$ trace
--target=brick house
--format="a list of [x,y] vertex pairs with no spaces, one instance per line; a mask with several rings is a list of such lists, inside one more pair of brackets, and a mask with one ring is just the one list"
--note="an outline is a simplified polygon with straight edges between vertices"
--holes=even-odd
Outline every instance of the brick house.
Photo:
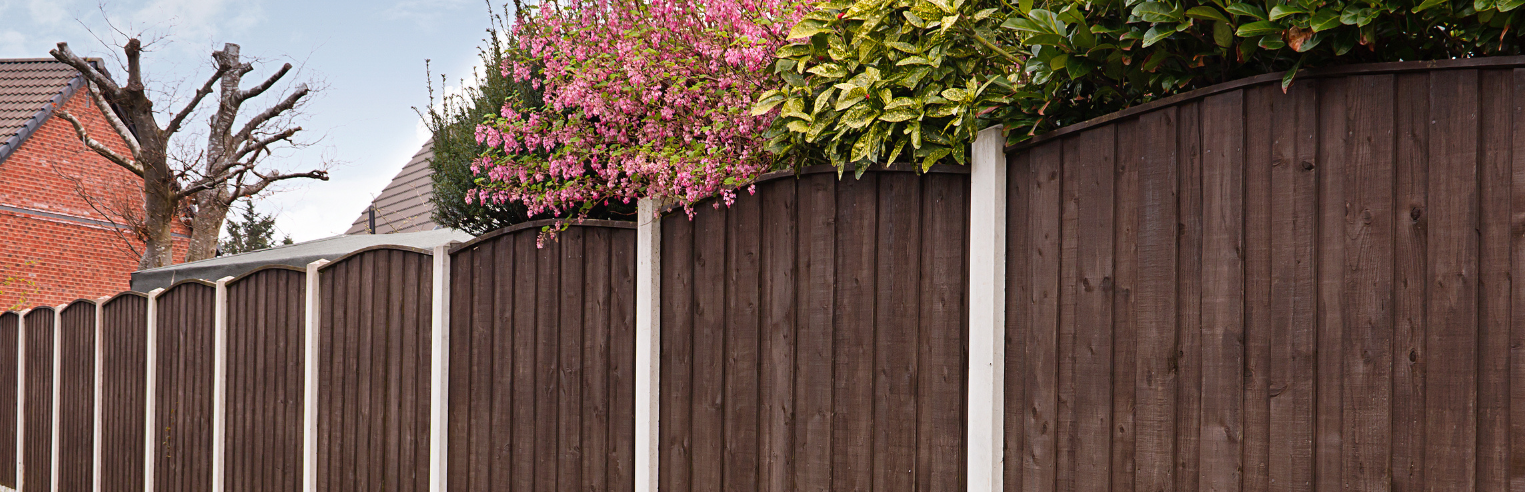
[[[128,154],[126,143],[110,126],[102,108],[92,100],[83,80],[71,67],[51,59],[0,59],[0,280],[13,279],[0,287],[0,310],[14,305],[22,292],[31,292],[25,305],[55,305],[81,298],[95,298],[128,290],[131,273],[136,270],[143,245],[127,227],[128,217],[142,214],[141,178],[90,151],[79,141],[70,122],[53,114],[60,107],[79,119],[95,139],[123,154]],[[176,262],[184,259],[183,243],[176,241]],[[185,238],[184,229],[175,236]]]

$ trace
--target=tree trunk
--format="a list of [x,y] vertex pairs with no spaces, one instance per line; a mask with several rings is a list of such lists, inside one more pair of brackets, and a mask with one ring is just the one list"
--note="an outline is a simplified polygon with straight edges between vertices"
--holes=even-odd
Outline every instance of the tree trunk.
[[145,169],[144,184],[145,213],[143,224],[146,242],[144,252],[139,265],[140,269],[156,268],[173,264],[173,226],[175,222],[176,212],[175,194],[173,188],[173,179],[166,168],[159,166],[149,166]]
[[212,258],[216,256],[221,230],[230,206],[230,201],[224,198],[224,193],[219,189],[201,191],[195,194],[196,211],[192,224],[192,229],[185,261],[190,262]]

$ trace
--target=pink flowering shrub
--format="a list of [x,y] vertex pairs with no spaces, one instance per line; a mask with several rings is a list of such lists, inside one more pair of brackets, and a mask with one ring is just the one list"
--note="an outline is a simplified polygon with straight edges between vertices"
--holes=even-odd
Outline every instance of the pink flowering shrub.
[[769,69],[775,52],[804,8],[799,0],[560,0],[521,10],[514,37],[521,43],[502,63],[503,75],[534,84],[544,93],[538,102],[511,97],[497,114],[476,127],[476,139],[490,148],[474,164],[478,187],[466,199],[492,203],[520,202],[531,214],[580,219],[597,204],[628,203],[645,196],[682,204],[691,214],[693,202],[719,194],[728,205],[737,190],[768,170],[774,159],[763,151],[762,136],[777,113],[751,114],[757,95],[782,83]]

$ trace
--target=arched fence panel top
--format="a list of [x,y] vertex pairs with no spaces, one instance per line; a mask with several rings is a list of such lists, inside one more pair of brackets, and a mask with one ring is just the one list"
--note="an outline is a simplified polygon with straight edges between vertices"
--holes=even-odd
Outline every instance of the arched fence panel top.
[[[506,235],[513,235],[521,231],[538,229],[547,226],[553,226],[558,223],[558,219],[544,219],[521,223],[491,231],[466,242],[456,244],[449,249],[449,253],[452,255]],[[571,223],[568,227],[592,227],[622,229],[636,229],[635,221],[601,220],[596,218]]]
[[252,278],[259,276],[283,276],[285,272],[290,274],[305,275],[306,269],[288,265],[276,264],[271,265],[264,265],[239,275],[228,281],[226,285],[230,288]]
[[318,269],[321,272],[334,269],[340,265],[348,263],[356,259],[368,256],[373,256],[378,253],[391,251],[419,255],[427,257],[432,257],[432,251],[424,249],[398,245],[378,245],[357,250],[344,255],[332,260]]
[[65,316],[78,312],[81,309],[87,309],[93,313],[93,312],[97,305],[97,301],[88,299],[77,299],[64,305],[61,314]]
[[1006,395],[1007,478],[1009,490],[1072,480],[1080,491],[1129,482],[1143,489],[1216,489],[1292,482],[1322,488],[1506,490],[1511,457],[1525,456],[1525,430],[1508,422],[1525,414],[1517,389],[1525,374],[1511,369],[1511,355],[1525,338],[1518,302],[1525,260],[1516,254],[1525,238],[1515,233],[1525,206],[1525,57],[1336,67],[1303,75],[1284,93],[1272,77],[1256,77],[1177,96],[1053,132],[1009,151]]
[[177,295],[182,291],[191,292],[197,291],[203,288],[208,289],[215,289],[216,284],[210,281],[199,279],[183,279],[174,283],[160,292],[157,296],[160,299]]
[[124,291],[104,299],[101,303],[104,307],[109,307],[121,301],[128,300],[147,300],[149,294],[135,291]]
[[57,308],[50,306],[38,306],[24,311],[23,318],[29,326],[39,321],[46,321],[50,327]]

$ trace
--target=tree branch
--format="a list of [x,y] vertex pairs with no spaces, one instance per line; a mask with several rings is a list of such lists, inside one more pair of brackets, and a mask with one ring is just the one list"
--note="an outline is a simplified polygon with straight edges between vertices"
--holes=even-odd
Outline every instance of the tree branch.
[[193,97],[184,108],[174,116],[164,131],[166,137],[173,134],[180,129],[182,123],[194,110],[202,99],[213,91],[214,84],[226,74],[226,70],[219,68],[214,73],[205,83],[201,88],[197,90]]
[[144,177],[144,169],[134,161],[117,153],[89,136],[87,131],[78,119],[66,111],[60,110],[56,113],[62,118],[70,122],[73,126],[77,136],[85,145],[96,153],[140,177]]
[[286,75],[293,66],[289,63],[285,63],[279,70],[263,83],[247,90],[241,91],[238,95],[239,101],[247,100],[258,96],[267,90],[280,79]]
[[324,181],[328,181],[328,175],[326,171],[318,170],[303,173],[299,173],[263,175],[256,172],[254,174],[261,180],[250,185],[241,186],[232,194],[232,199],[240,198],[254,195],[262,191],[271,184],[276,182],[290,179],[305,178],[316,179]]
[[117,115],[115,111],[99,92],[95,83],[87,83],[87,88],[95,103],[106,117],[108,122],[129,147],[133,161],[142,161],[142,150],[135,136],[121,119]]
[[241,142],[249,140],[253,132],[262,125],[284,112],[294,108],[301,98],[305,97],[310,92],[306,84],[300,84],[296,90],[279,103],[250,119],[246,124],[232,140],[234,142]]
[[295,127],[281,132],[261,140],[255,141],[254,143],[246,145],[236,153],[234,160],[241,159],[252,153],[255,155],[249,159],[251,163],[258,156],[258,152],[262,150],[268,152],[269,145],[284,140],[288,140],[296,133],[303,129],[300,127]]
[[100,72],[88,62],[75,54],[70,50],[66,42],[59,42],[56,48],[48,52],[57,60],[71,66],[84,76],[88,81],[100,86],[108,99],[117,99],[120,95],[121,87],[117,86],[111,79]]

